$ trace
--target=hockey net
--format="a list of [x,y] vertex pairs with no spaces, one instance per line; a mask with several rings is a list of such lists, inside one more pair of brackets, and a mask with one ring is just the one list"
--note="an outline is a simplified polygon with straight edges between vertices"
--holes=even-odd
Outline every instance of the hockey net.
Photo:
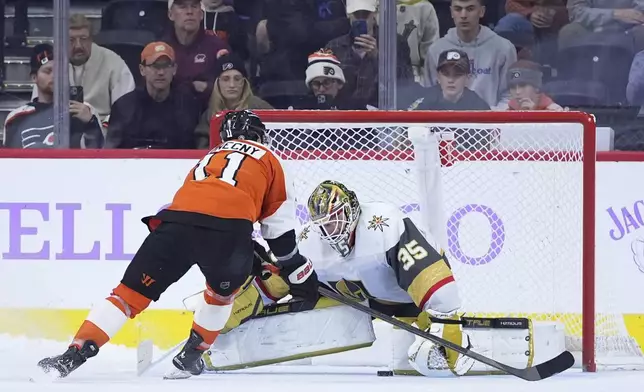
[[[355,191],[360,201],[386,201],[399,206],[402,211],[424,221],[445,248],[460,290],[464,311],[470,315],[528,317],[536,321],[558,321],[565,327],[566,345],[570,351],[580,354],[577,365],[594,372],[596,366],[617,367],[643,364],[641,349],[627,331],[623,315],[614,313],[611,295],[595,285],[594,222],[595,125],[592,116],[574,112],[507,112],[257,111],[269,130],[272,147],[281,157],[294,185],[300,223],[307,223],[306,200],[316,185],[327,179],[339,181]],[[418,147],[428,140],[410,140],[411,130],[427,129],[431,141],[436,143],[436,152],[419,161]],[[422,171],[431,171],[431,165],[439,166],[441,178],[423,182]],[[212,140],[218,140],[219,116],[211,122]],[[438,205],[440,209],[425,208]]]

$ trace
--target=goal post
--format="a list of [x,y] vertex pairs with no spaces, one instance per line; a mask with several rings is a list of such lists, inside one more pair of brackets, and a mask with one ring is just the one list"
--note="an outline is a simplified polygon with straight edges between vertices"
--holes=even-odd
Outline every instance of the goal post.
[[[529,317],[538,320],[560,322],[566,329],[566,344],[580,354],[577,365],[586,371],[595,372],[598,359],[607,358],[606,366],[641,361],[637,353],[619,315],[612,314],[610,304],[603,300],[601,309],[596,308],[595,261],[595,176],[596,132],[594,116],[579,112],[408,111],[325,111],[257,110],[258,114],[267,127],[273,151],[283,159],[288,175],[294,183],[300,223],[309,220],[304,206],[311,191],[322,180],[331,179],[343,182],[363,201],[386,201],[396,204],[403,212],[422,216],[427,210],[428,194],[434,189],[419,182],[418,140],[410,140],[408,129],[426,129],[438,148],[438,159],[431,161],[440,166],[442,188],[441,199],[447,256],[459,284],[464,310],[467,314]],[[211,119],[211,143],[218,144],[222,113]]]

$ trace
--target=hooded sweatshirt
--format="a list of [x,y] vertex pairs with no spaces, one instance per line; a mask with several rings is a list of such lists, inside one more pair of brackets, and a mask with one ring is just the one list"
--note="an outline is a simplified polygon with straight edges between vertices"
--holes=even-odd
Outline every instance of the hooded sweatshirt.
[[456,32],[456,28],[449,29],[446,35],[430,46],[425,61],[426,80],[432,85],[437,84],[437,64],[439,55],[444,51],[456,48],[462,50],[467,53],[470,60],[472,73],[468,87],[486,101],[490,107],[495,107],[501,101],[507,101],[507,91],[506,76],[510,65],[517,61],[516,49],[510,41],[498,35],[486,26],[480,26],[480,32],[472,42],[462,42]]
[[408,44],[410,49],[411,63],[417,76],[424,75],[420,71],[424,64],[424,59],[429,46],[439,38],[439,21],[434,6],[429,2],[425,0],[398,0],[397,5],[397,32],[404,37]]
[[231,51],[244,60],[248,59],[249,55],[246,33],[243,28],[242,21],[232,6],[223,2],[213,2],[214,4],[203,2],[205,10],[203,19],[204,29],[212,31],[227,44],[231,47]]

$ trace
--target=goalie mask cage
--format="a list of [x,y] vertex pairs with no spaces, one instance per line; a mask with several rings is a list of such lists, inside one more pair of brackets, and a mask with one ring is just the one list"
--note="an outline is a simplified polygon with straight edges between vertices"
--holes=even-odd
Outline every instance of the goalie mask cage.
[[[405,213],[416,215],[443,244],[458,284],[464,312],[469,315],[529,317],[535,321],[557,321],[564,327],[567,348],[578,355],[576,365],[587,371],[595,371],[597,366],[610,368],[642,364],[642,351],[626,329],[622,314],[614,313],[610,293],[595,285],[595,123],[592,115],[576,112],[475,112],[299,111],[255,111],[266,125],[273,150],[282,158],[297,200],[297,215],[303,225],[308,219],[305,207],[309,194],[319,182],[329,179],[339,181],[355,191],[360,201],[386,201],[399,206]],[[211,120],[211,141],[217,142],[223,112]],[[431,177],[435,168],[440,177]]]

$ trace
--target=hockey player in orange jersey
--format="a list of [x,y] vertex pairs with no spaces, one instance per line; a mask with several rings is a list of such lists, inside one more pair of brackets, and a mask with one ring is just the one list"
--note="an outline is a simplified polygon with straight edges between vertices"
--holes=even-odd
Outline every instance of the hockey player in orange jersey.
[[152,230],[128,266],[120,283],[107,298],[92,309],[66,351],[60,355],[43,359],[37,365],[46,372],[56,371],[60,377],[65,377],[95,355],[121,328],[128,319],[135,317],[160,297],[167,288],[181,278],[194,264],[198,265],[206,279],[206,287],[195,315],[189,338],[183,348],[172,360],[176,369],[171,378],[184,378],[200,374],[204,368],[202,355],[214,342],[230,315],[235,295],[250,274],[253,266],[253,223],[260,222],[262,235],[281,264],[280,274],[289,285],[292,295],[312,304],[317,301],[317,276],[310,261],[298,253],[295,235],[295,202],[290,196],[282,165],[278,159],[266,146],[268,140],[263,123],[253,112],[246,110],[226,114],[220,131],[223,142],[208,153],[190,172],[169,207],[146,221]]

